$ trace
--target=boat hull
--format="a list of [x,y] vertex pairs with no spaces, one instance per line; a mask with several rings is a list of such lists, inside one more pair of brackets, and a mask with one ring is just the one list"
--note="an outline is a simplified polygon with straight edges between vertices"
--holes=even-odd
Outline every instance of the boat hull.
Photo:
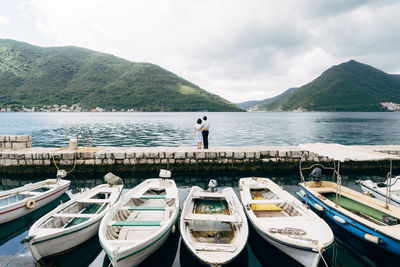
[[52,236],[47,236],[41,239],[33,239],[30,244],[30,248],[32,255],[37,261],[41,261],[43,257],[44,258],[54,256],[65,252],[78,246],[91,238],[97,234],[98,230],[101,221],[101,217],[100,219],[88,225],[85,225],[67,232],[59,233]]
[[[367,245],[394,255],[400,256],[400,240],[393,239],[389,236],[382,234],[367,226],[359,222],[354,218],[350,218],[339,211],[330,207],[307,190],[304,186],[300,185],[301,190],[305,193],[297,194],[309,205],[314,208],[316,203],[317,204],[322,207],[323,211],[318,211],[317,214],[322,215],[338,227],[334,229],[340,229],[355,236],[362,242]],[[378,237],[380,241],[377,243],[370,241],[365,238],[366,234]]]
[[[150,240],[134,250],[135,251],[126,251],[117,255],[114,257],[109,256],[110,260],[112,257],[112,265],[115,267],[127,267],[136,266],[143,262],[146,258],[152,254],[159,248],[163,245],[168,238],[171,232],[171,227],[160,236],[154,238],[154,239]],[[118,260],[114,260],[117,258]],[[108,256],[108,251],[107,254]]]
[[[382,201],[386,202],[386,194],[381,192],[378,190],[377,190],[368,184],[361,182],[360,185],[363,191],[372,195],[376,198]],[[400,207],[400,201],[399,197],[395,196],[391,196],[390,203],[391,204]]]
[[63,187],[48,193],[41,196],[31,198],[36,202],[33,208],[26,208],[26,203],[27,199],[22,202],[18,202],[13,205],[6,208],[0,209],[0,224],[2,224],[11,221],[28,214],[42,207],[61,196],[62,194],[66,192],[69,187],[70,183],[69,183]]
[[260,229],[250,220],[251,224],[259,236],[260,236],[266,241],[272,245],[304,266],[310,266],[314,267],[318,266],[321,256],[319,252],[314,250],[297,247],[277,241]]

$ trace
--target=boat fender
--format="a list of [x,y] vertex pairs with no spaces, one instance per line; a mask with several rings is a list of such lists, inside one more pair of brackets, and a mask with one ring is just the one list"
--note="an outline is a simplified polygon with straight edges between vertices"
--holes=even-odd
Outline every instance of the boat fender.
[[177,232],[176,231],[176,228],[175,223],[173,226],[172,224],[171,231],[173,233]]
[[324,211],[324,208],[320,205],[316,203],[315,202],[314,207],[319,211]]
[[380,244],[384,243],[384,241],[378,237],[367,233],[367,234],[364,235],[364,238],[369,241],[376,244]]
[[26,208],[27,208],[31,209],[35,207],[35,200],[31,199],[30,199],[26,202],[26,206],[25,204]]
[[344,219],[336,215],[333,216],[334,220],[335,220],[340,223],[343,224],[347,223],[346,222]]
[[302,190],[299,191],[300,193],[303,197],[306,196],[306,193]]

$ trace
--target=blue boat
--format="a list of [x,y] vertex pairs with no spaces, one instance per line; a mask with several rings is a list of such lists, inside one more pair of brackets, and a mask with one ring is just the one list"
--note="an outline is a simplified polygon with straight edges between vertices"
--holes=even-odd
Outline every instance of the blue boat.
[[[345,146],[334,144],[310,144],[306,145],[300,145],[300,148],[306,151],[325,156],[329,159],[337,160],[333,167],[326,167],[321,164],[315,164],[306,168],[302,167],[300,161],[300,175],[301,177],[300,190],[297,194],[319,215],[336,226],[335,228],[345,234],[351,234],[365,245],[371,247],[373,251],[377,249],[396,256],[400,256],[400,208],[383,201],[376,199],[341,185],[341,177],[339,171],[341,162],[348,161],[389,160],[392,168],[392,159],[400,159],[398,156]],[[312,181],[305,181],[303,174],[306,170],[310,170],[316,167],[333,171],[333,181],[321,181],[315,176]],[[391,176],[391,168],[388,176]]]

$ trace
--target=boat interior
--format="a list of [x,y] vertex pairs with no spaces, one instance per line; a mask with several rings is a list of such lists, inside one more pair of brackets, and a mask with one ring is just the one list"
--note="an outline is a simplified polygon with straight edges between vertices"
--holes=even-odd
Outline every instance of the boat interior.
[[277,195],[267,188],[250,188],[250,193],[251,199],[256,201],[258,203],[254,203],[250,206],[256,217],[260,218],[267,217],[289,217],[302,216],[302,213],[291,203],[285,200],[281,200]]
[[39,195],[51,189],[47,186],[42,186],[40,187],[35,188],[28,190],[26,190],[21,192],[17,192],[13,194],[9,194],[2,197],[0,197],[0,206],[5,206],[33,196]]
[[[236,231],[236,226],[234,218],[232,220],[232,212],[229,208],[228,203],[224,197],[217,197],[215,198],[193,198],[191,210],[192,212],[185,217],[185,223],[190,237],[194,243],[223,244],[231,244],[235,237]],[[205,248],[198,250],[204,250]]]
[[[163,221],[169,220],[175,211],[176,199],[174,198],[165,198],[166,194],[165,190],[156,190],[150,189],[142,195],[147,197],[132,198],[123,206],[119,208],[117,212],[107,226],[106,238],[111,241],[111,243],[118,246],[127,246],[132,245],[132,241],[140,242],[146,239],[161,228]],[[128,240],[130,242],[124,242]]]
[[68,228],[79,224],[88,220],[93,217],[96,217],[99,213],[105,209],[108,204],[106,203],[101,204],[95,203],[75,202],[68,206],[56,214],[54,214],[39,227],[42,228]]
[[320,198],[323,200],[329,200],[335,204],[338,204],[340,200],[340,206],[350,212],[369,221],[370,222],[380,226],[387,226],[396,225],[400,224],[400,218],[387,213],[382,210],[382,208],[373,208],[379,205],[367,200],[368,196],[360,196],[357,194],[351,194],[350,190],[346,190],[346,189],[342,187],[341,197],[337,199],[336,196],[336,183],[323,181],[319,182],[306,182],[307,186],[311,188],[314,191],[320,194]]

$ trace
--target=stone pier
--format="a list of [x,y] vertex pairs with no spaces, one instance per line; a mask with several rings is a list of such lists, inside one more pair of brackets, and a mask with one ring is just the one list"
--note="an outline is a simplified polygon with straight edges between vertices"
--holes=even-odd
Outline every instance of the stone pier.
[[[0,149],[0,174],[55,173],[58,168],[79,173],[103,173],[108,171],[127,172],[153,172],[163,168],[186,172],[194,171],[198,172],[207,171],[223,172],[230,171],[263,171],[275,173],[290,174],[298,173],[299,162],[302,157],[305,163],[325,162],[329,164],[328,159],[307,151],[302,151],[296,146],[280,146],[212,147],[206,150],[199,150],[194,147],[83,147],[73,150],[66,148],[31,147],[31,138],[27,136],[0,136],[0,141],[3,145]],[[389,163],[383,162],[347,162],[341,165],[342,170],[347,168],[353,171],[381,173],[384,177],[388,169]],[[369,149],[386,153],[400,155],[400,146],[362,146]],[[393,164],[394,170],[400,170],[400,162],[396,161]],[[14,145],[24,143],[24,145]]]

